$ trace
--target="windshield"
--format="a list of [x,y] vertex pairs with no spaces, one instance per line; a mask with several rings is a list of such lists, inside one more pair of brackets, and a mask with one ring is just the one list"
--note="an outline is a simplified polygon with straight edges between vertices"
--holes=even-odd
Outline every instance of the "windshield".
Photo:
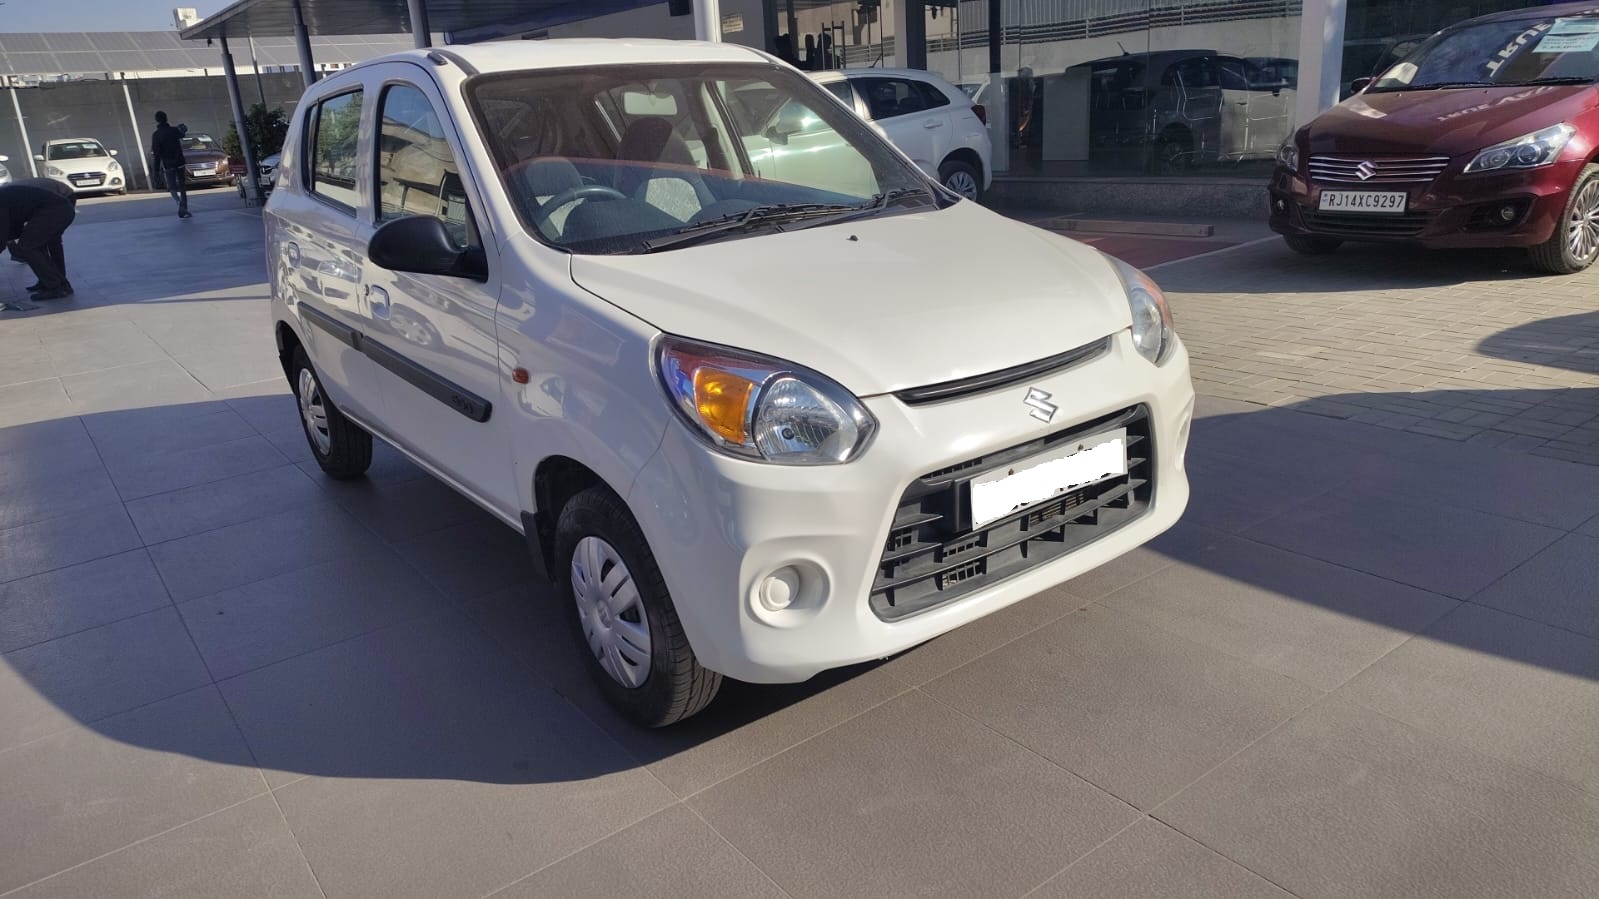
[[663,237],[692,233],[722,239],[824,223],[829,215],[873,216],[944,201],[928,179],[892,150],[866,124],[807,79],[782,68],[763,64],[733,65],[667,64],[521,72],[476,78],[467,88],[474,114],[523,223],[539,240],[576,253],[644,253],[690,242]]
[[46,159],[51,160],[64,160],[103,157],[107,156],[106,150],[97,142],[93,141],[73,141],[50,144],[47,148]]
[[1590,82],[1599,77],[1599,16],[1550,17],[1542,16],[1469,25],[1438,34],[1420,46],[1413,55],[1391,68],[1371,87],[1371,91],[1399,91],[1485,86],[1516,86],[1533,84]]
[[179,140],[184,151],[196,151],[207,150],[221,152],[221,147],[213,138],[205,134],[187,135]]

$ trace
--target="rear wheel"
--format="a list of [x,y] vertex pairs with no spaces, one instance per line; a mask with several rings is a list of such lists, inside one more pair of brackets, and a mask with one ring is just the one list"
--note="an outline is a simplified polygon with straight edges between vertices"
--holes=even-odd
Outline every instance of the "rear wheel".
[[1185,133],[1174,131],[1162,134],[1156,145],[1152,162],[1152,166],[1156,174],[1165,175],[1177,175],[1185,173],[1192,165],[1193,157],[1192,142]]
[[343,415],[324,392],[318,377],[302,347],[295,350],[292,363],[291,382],[297,399],[304,431],[313,454],[322,470],[331,477],[340,480],[352,479],[365,473],[372,461],[372,437]]
[[943,163],[939,171],[941,183],[948,188],[966,199],[978,202],[981,198],[981,175],[974,166],[967,162],[953,159]]
[[1305,255],[1324,255],[1332,253],[1341,246],[1342,241],[1334,238],[1304,235],[1284,235],[1284,240],[1288,247],[1298,253]]
[[1599,259],[1599,165],[1589,165],[1582,170],[1574,184],[1567,204],[1559,223],[1548,241],[1530,249],[1531,259],[1537,268],[1552,274],[1570,274],[1582,271]]

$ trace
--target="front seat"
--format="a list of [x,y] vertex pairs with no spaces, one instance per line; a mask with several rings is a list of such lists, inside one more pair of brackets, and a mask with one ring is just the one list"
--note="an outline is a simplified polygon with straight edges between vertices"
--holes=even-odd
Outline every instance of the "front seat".
[[676,168],[651,170],[638,166],[620,166],[615,185],[618,190],[686,222],[716,200],[704,181],[686,143],[678,136],[669,120],[653,116],[636,119],[624,132],[617,155],[619,161],[669,166]]

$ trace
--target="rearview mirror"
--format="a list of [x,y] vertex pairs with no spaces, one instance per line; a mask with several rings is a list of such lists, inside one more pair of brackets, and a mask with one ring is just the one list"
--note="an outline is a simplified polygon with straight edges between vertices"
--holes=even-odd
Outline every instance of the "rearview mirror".
[[389,222],[375,232],[367,247],[367,255],[372,262],[386,269],[413,273],[465,278],[486,282],[488,275],[486,256],[479,247],[458,248],[441,219],[429,216],[410,216]]
[[777,141],[786,143],[789,137],[804,130],[809,112],[802,106],[793,102],[788,102],[780,109],[775,121],[769,130],[768,136]]
[[1359,93],[1366,89],[1371,84],[1374,79],[1370,76],[1355,78],[1351,83],[1351,89],[1352,93]]

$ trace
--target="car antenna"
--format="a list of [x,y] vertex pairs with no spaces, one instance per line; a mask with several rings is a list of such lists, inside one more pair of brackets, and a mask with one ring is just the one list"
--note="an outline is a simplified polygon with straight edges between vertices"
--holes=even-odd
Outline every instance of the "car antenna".
[[1120,41],[1116,41],[1117,45],[1121,50],[1123,56],[1129,56],[1131,55]]

